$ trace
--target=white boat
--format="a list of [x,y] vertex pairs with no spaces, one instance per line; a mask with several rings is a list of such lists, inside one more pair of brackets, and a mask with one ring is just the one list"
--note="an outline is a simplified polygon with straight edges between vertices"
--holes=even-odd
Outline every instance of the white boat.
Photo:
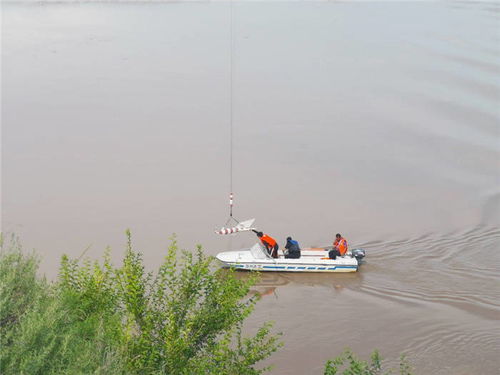
[[236,251],[232,251],[219,253],[216,257],[226,268],[234,268],[238,270],[246,270],[288,272],[356,272],[362,259],[365,255],[364,249],[356,249],[342,257],[338,256],[335,260],[328,258],[328,252],[324,249],[306,249],[301,251],[301,257],[298,259],[289,259],[285,258],[283,253],[279,252],[279,258],[272,258],[260,243],[256,243],[252,248]]

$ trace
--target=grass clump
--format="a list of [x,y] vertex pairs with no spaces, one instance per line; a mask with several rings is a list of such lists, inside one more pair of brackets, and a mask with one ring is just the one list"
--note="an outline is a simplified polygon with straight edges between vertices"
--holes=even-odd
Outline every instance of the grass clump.
[[211,257],[205,256],[199,246],[194,254],[179,250],[174,238],[163,262],[156,272],[146,272],[140,252],[133,251],[130,234],[127,230],[128,243],[122,265],[114,266],[107,251],[102,262],[82,262],[63,256],[57,281],[50,283],[37,276],[38,262],[36,255],[24,253],[15,240],[6,248],[2,245],[0,257],[0,322],[1,326],[0,373],[8,374],[260,374],[270,368],[257,368],[256,364],[270,355],[280,347],[279,336],[271,333],[271,325],[267,322],[253,336],[243,337],[241,329],[243,322],[253,310],[258,297],[248,297],[249,287],[255,283],[255,276],[245,280],[237,280],[232,273],[214,269]]
[[[351,350],[347,349],[342,354],[333,359],[326,362],[324,372],[325,375],[335,375],[339,374],[346,375],[385,375],[392,374],[393,370],[384,370],[382,366],[382,359],[378,351],[376,349],[371,355],[370,362],[359,359]],[[412,375],[411,367],[403,354],[400,358],[399,375]]]

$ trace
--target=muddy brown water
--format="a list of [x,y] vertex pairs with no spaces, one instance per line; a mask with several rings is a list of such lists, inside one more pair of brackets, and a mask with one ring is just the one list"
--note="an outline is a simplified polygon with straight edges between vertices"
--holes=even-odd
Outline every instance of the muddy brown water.
[[[257,226],[281,241],[290,234],[304,246],[328,245],[337,231],[345,235],[352,246],[366,248],[367,260],[359,273],[342,275],[265,274],[254,290],[264,295],[248,322],[249,331],[272,319],[286,346],[270,358],[275,374],[321,374],[324,362],[347,347],[364,356],[377,347],[394,367],[400,353],[406,353],[419,374],[497,374],[500,367],[500,123],[499,5],[492,2],[410,2],[400,3],[296,2],[235,3],[234,98],[234,167],[235,216],[239,219],[257,217]],[[98,258],[109,244],[118,260],[125,242],[124,228],[130,228],[149,268],[161,261],[172,232],[176,232],[183,247],[190,248],[200,242],[210,254],[253,244],[252,234],[218,238],[213,232],[227,219],[228,168],[229,12],[228,3],[75,3],[3,2],[2,13],[2,230],[19,234],[26,249],[36,248],[43,256],[42,271],[53,278],[62,252],[78,257],[88,246],[87,255]]]

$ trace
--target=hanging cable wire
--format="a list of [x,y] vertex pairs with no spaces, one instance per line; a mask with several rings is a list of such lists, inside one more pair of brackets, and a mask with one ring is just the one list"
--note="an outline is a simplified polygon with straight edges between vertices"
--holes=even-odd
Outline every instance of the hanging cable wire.
[[229,3],[229,30],[230,37],[229,56],[229,64],[230,68],[229,77],[229,138],[230,136],[229,144],[230,148],[229,153],[229,195],[230,215],[229,220],[233,218],[233,152],[233,120],[234,116],[233,111],[233,67],[234,53],[233,18],[233,0],[230,0]]
[[[241,222],[233,217],[233,150],[234,106],[234,31],[233,20],[234,16],[233,3],[234,0],[229,0],[229,78],[229,156],[229,204],[230,208],[229,213],[229,217],[224,227],[219,230],[216,230],[215,233],[223,235],[226,234],[231,234],[248,231],[253,231],[257,230],[253,226],[255,219],[246,220]],[[232,227],[228,227],[228,225],[232,220],[237,224]]]

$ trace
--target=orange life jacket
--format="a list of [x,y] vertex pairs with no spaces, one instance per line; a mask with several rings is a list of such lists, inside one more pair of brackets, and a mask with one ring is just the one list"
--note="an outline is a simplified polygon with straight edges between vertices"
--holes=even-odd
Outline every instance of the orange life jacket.
[[334,244],[333,244],[334,246],[339,252],[341,256],[345,255],[348,249],[348,245],[346,240],[345,239],[341,237],[340,240],[335,240]]
[[260,239],[264,246],[271,248],[275,248],[274,247],[277,243],[273,238],[265,234],[260,238]]

